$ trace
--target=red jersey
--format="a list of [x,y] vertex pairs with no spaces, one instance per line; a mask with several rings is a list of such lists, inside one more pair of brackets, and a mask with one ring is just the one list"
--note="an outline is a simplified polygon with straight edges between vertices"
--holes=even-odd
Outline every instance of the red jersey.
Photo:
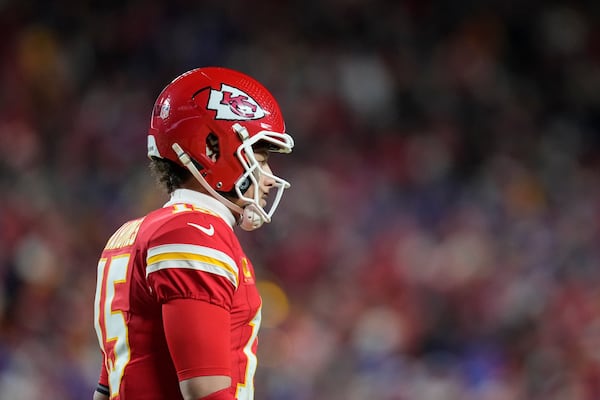
[[178,376],[165,338],[161,309],[162,305],[176,299],[195,299],[222,307],[230,313],[231,368],[227,371],[204,368],[201,375],[230,375],[232,380],[231,390],[239,400],[252,400],[254,391],[253,378],[256,367],[257,332],[260,325],[261,300],[256,287],[253,267],[245,255],[233,230],[234,219],[228,209],[214,198],[190,190],[180,189],[173,193],[171,201],[161,209],[152,212],[143,218],[127,222],[109,239],[99,261],[95,303],[95,328],[103,355],[103,369],[99,384],[110,387],[110,400],[148,400],[181,399]]

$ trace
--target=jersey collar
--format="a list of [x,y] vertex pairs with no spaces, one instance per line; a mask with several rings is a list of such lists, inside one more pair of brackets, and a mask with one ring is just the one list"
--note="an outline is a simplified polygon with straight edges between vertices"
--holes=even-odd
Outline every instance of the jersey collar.
[[232,213],[227,207],[216,199],[206,194],[196,191],[188,189],[176,189],[171,194],[171,199],[163,206],[166,207],[171,206],[174,204],[182,203],[191,204],[200,208],[204,208],[217,214],[230,225],[229,226],[233,228],[235,221],[234,215]]

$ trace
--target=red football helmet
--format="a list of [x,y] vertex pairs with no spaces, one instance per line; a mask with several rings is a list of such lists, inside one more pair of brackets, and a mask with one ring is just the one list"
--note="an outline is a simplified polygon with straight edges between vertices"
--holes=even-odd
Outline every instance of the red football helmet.
[[[182,74],[165,87],[155,102],[148,137],[148,156],[167,159],[187,168],[211,195],[242,216],[239,224],[245,229],[250,230],[270,221],[285,189],[291,186],[288,182],[263,170],[254,157],[253,146],[260,142],[261,146],[267,146],[270,151],[290,153],[294,144],[293,139],[285,131],[285,124],[276,100],[263,85],[243,73],[220,67],[208,67],[195,69]],[[248,198],[244,195],[251,184],[258,186],[258,180],[262,173],[275,181],[276,194],[268,212],[260,206],[259,190],[254,190],[254,196]],[[231,194],[245,201],[243,208],[225,198],[223,194]]]

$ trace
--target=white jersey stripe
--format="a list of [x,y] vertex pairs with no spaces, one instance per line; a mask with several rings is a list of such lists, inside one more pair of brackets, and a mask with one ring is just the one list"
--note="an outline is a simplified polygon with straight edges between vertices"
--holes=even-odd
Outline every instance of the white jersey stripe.
[[230,281],[233,286],[237,288],[238,284],[237,276],[233,274],[228,270],[220,266],[204,262],[189,260],[164,260],[153,263],[146,268],[146,275],[161,270],[172,268],[190,269],[207,272],[224,277]]
[[230,256],[223,252],[209,247],[187,244],[168,244],[153,247],[148,249],[146,275],[161,269],[170,268],[188,268],[201,270],[227,277],[236,288],[238,283],[239,270],[237,265]]

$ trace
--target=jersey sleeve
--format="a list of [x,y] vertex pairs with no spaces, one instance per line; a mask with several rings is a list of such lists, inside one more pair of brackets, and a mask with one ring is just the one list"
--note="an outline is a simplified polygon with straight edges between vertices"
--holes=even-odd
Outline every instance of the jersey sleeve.
[[231,352],[230,314],[222,308],[205,302],[187,299],[179,299],[168,302],[162,306],[162,313],[164,330],[170,353],[180,381],[200,376],[217,375],[231,376]]
[[158,302],[165,303],[174,299],[192,299],[205,301],[230,310],[233,295],[239,285],[239,270],[226,240],[228,233],[222,229],[231,229],[213,218],[202,218],[201,214],[194,219],[186,218],[173,218],[154,233],[148,241],[146,264],[146,274],[148,285]]

